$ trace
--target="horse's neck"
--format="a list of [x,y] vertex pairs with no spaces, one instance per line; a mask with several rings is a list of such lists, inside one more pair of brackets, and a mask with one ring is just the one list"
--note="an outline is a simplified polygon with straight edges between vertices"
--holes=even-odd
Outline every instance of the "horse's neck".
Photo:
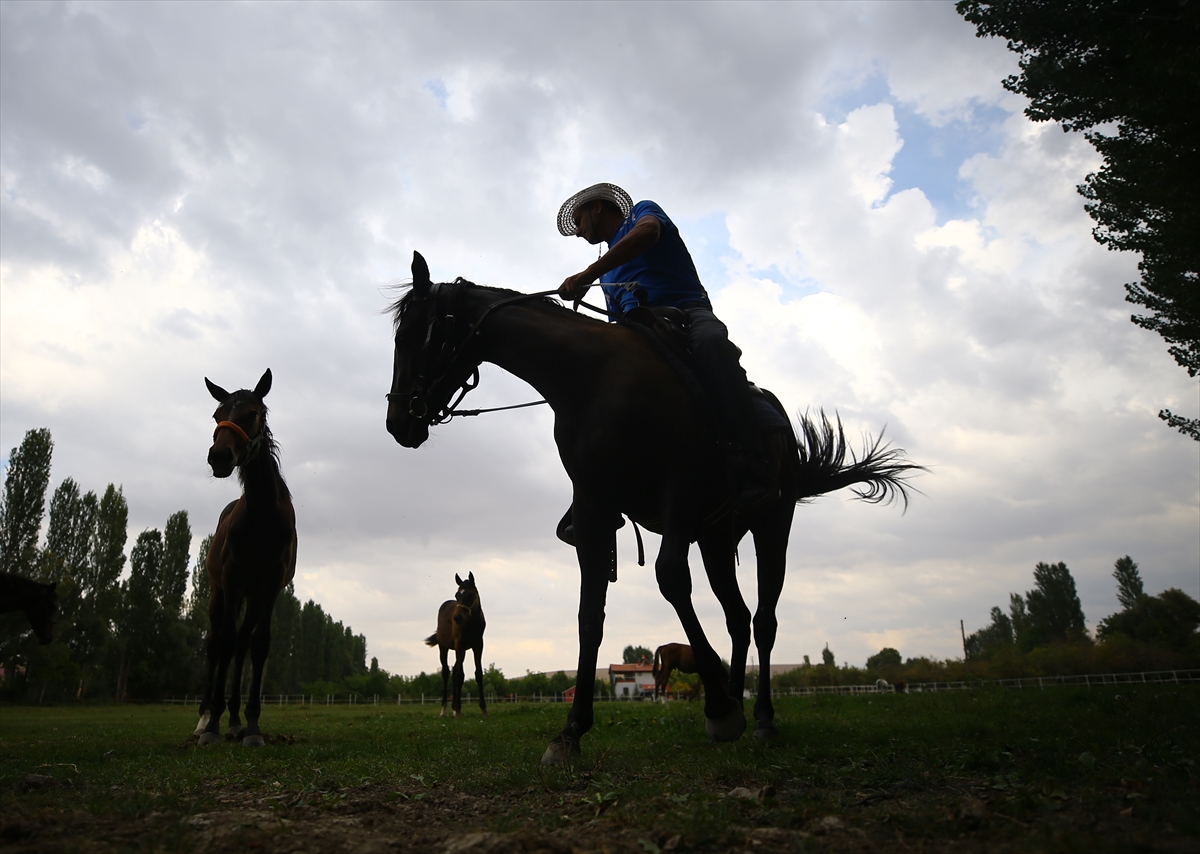
[[252,508],[275,508],[286,492],[278,467],[273,456],[264,444],[254,459],[240,467],[240,473],[244,497],[248,506]]
[[604,325],[534,302],[512,304],[493,312],[485,321],[480,338],[483,361],[488,361],[526,381],[545,397],[552,407],[565,394],[584,392],[601,351],[598,339],[604,333]]

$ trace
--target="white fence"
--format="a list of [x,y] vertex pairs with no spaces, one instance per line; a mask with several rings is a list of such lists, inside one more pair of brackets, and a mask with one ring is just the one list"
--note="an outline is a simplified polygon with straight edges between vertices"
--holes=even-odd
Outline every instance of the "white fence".
[[1178,684],[1200,682],[1200,670],[1172,670],[1165,671],[1067,676],[1028,677],[1008,679],[944,682],[904,683],[898,685],[882,684],[845,686],[813,686],[772,689],[772,697],[797,696],[812,696],[820,694],[840,694],[844,695],[890,693],[933,693],[958,690],[967,690],[989,687],[1018,688],[1042,688],[1060,686],[1102,687],[1106,686],[1171,683]]
[[[1170,683],[1179,684],[1200,682],[1200,670],[1172,670],[1165,671],[1067,676],[1029,677],[1010,679],[944,682],[903,683],[899,686],[890,684],[815,686],[772,689],[772,697],[827,695],[867,695],[885,693],[933,693],[993,687],[1025,689],[1061,686],[1095,687]],[[440,705],[441,695],[424,695],[413,697],[351,694],[333,695],[261,695],[260,702],[265,705],[367,705],[400,704]],[[488,704],[520,702],[525,703],[566,703],[562,694],[531,695],[524,696],[510,695],[499,697],[489,692],[486,696]],[[182,698],[164,699],[165,704],[199,705],[199,695],[186,695]],[[596,702],[640,702],[641,698],[617,698],[610,695],[598,695]],[[464,707],[475,705],[478,700],[465,692],[461,700]]]

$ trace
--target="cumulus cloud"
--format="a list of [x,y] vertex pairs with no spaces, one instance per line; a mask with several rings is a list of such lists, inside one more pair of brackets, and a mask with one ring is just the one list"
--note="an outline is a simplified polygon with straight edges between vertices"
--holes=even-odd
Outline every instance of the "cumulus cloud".
[[[408,674],[436,665],[421,643],[457,572],[475,571],[489,617],[488,657],[509,673],[574,666],[575,558],[551,533],[571,494],[552,443],[552,414],[537,408],[451,423],[418,452],[400,449],[382,428],[392,349],[384,307],[419,249],[439,279],[458,277],[528,291],[550,288],[595,257],[589,246],[557,237],[552,218],[565,195],[604,179],[661,203],[680,223],[751,375],[794,409],[837,409],[854,435],[882,430],[931,470],[907,515],[832,496],[797,511],[776,661],[796,661],[829,643],[841,660],[860,661],[886,643],[907,654],[955,655],[958,618],[979,626],[1010,591],[1027,589],[1037,560],[1065,560],[1075,571],[1091,623],[1116,607],[1110,565],[1122,553],[1136,556],[1151,588],[1196,588],[1197,449],[1153,418],[1159,407],[1195,396],[1156,338],[1129,323],[1120,285],[1135,278],[1134,260],[1096,247],[1075,186],[1097,162],[1084,141],[1027,121],[999,82],[1016,64],[1000,42],[978,40],[947,4],[642,4],[635,19],[607,4],[36,4],[0,5],[0,445],[10,449],[30,427],[49,426],[56,440],[54,482],[71,475],[89,489],[124,483],[134,533],[186,507],[198,537],[211,525],[234,487],[205,472],[212,405],[201,379],[241,388],[273,368],[272,422],[299,510],[301,556],[296,589],[365,635],[384,668]],[[949,218],[919,186],[896,186],[891,173],[906,143],[899,110],[932,128],[971,124],[980,145],[953,164],[969,210]],[[625,528],[602,654],[616,660],[623,645],[682,639],[649,569],[634,566],[633,532]],[[486,366],[471,405],[503,405],[535,397],[523,382]],[[718,645],[724,629],[715,600],[698,586],[699,610]],[[754,574],[743,571],[744,592],[753,605]]]

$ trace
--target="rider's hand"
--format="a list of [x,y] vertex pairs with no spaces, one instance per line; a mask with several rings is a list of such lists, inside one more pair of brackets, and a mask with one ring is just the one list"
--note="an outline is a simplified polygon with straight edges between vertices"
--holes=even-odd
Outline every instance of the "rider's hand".
[[585,271],[569,277],[561,284],[558,290],[562,294],[564,298],[571,300],[581,300],[596,277]]

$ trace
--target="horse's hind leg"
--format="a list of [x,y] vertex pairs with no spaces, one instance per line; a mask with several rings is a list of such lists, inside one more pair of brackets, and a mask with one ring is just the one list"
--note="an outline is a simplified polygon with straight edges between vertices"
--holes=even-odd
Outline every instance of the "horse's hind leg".
[[248,602],[246,622],[251,622],[253,609],[257,611],[250,646],[252,666],[252,674],[249,697],[246,706],[246,726],[242,731],[242,746],[247,747],[256,747],[263,746],[265,742],[259,724],[261,709],[261,689],[266,660],[269,654],[271,621],[275,595],[270,595]]
[[758,605],[754,618],[754,633],[759,659],[757,694],[754,709],[756,724],[755,737],[770,738],[778,734],[774,721],[774,709],[771,697],[770,680],[771,655],[776,638],[778,624],[776,610],[784,582],[786,566],[786,553],[793,513],[794,505],[788,502],[779,514],[755,526],[754,539],[757,557]]
[[718,655],[705,636],[691,599],[692,587],[687,558],[689,543],[685,537],[673,532],[664,532],[656,565],[656,576],[662,594],[675,609],[692,648],[697,669],[705,688],[706,731],[711,739],[717,741],[732,741],[740,738],[746,724],[740,700],[729,697],[724,671]]
[[698,542],[711,589],[721,605],[726,619],[726,626],[732,642],[728,688],[730,696],[740,702],[744,693],[746,660],[751,639],[751,614],[744,601],[737,582],[734,555],[735,543],[732,530],[723,525],[719,530],[711,532],[700,538]]

